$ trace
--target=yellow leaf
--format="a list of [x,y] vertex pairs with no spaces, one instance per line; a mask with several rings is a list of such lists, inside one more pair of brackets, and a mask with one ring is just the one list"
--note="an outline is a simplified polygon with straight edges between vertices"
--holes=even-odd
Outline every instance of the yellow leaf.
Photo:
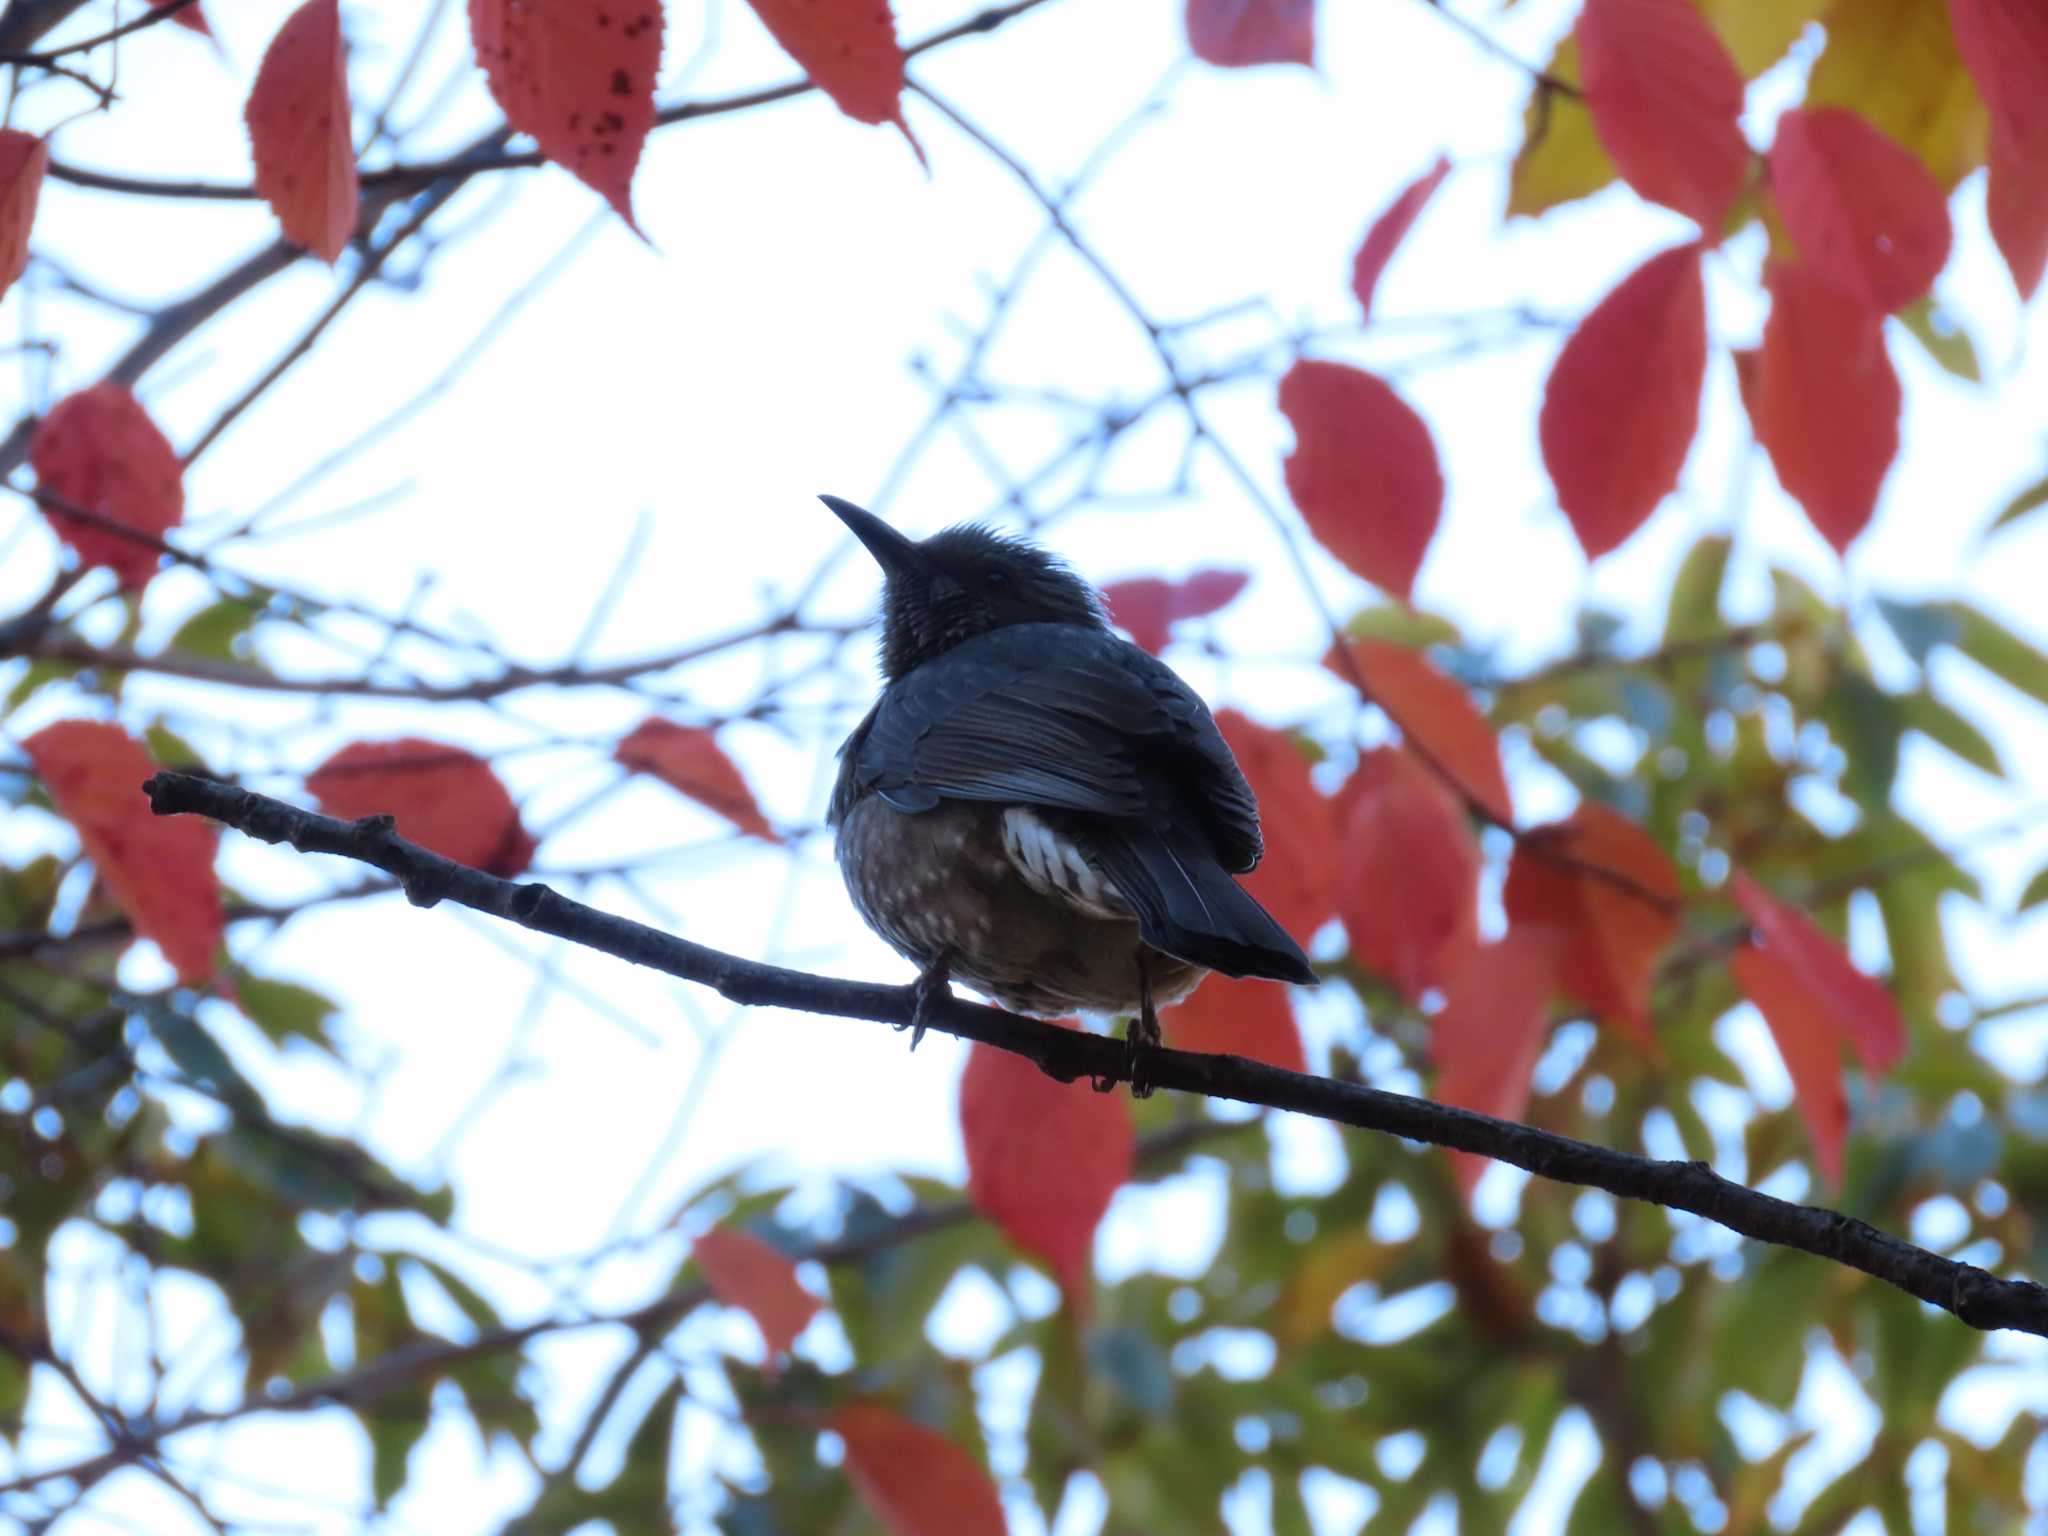
[[[1512,166],[1507,216],[1532,216],[1598,191],[1617,180],[1618,170],[1602,145],[1582,100],[1538,87],[1534,89],[1524,115],[1524,143]],[[1575,39],[1569,34],[1562,38],[1545,68],[1546,75],[1576,86],[1581,75]]]
[[1922,160],[1945,191],[1986,160],[1989,117],[1954,46],[1944,0],[1836,0],[1826,18],[1827,41],[1811,75],[1806,105],[1849,107]]
[[1299,1347],[1320,1337],[1331,1328],[1331,1311],[1337,1301],[1352,1285],[1381,1277],[1403,1249],[1378,1243],[1363,1228],[1336,1232],[1311,1246],[1289,1276],[1278,1310],[1278,1337],[1287,1347]]
[[1752,79],[1776,63],[1802,35],[1809,24],[1820,19],[1830,0],[1694,0],[1733,57],[1745,79]]

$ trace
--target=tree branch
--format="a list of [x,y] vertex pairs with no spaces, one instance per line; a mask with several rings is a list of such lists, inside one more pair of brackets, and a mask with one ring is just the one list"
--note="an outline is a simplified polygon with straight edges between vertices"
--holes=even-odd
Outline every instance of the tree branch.
[[[2048,1337],[2048,1289],[2028,1281],[2008,1280],[1937,1255],[1839,1212],[1779,1200],[1720,1177],[1707,1163],[1647,1159],[1447,1105],[1282,1069],[1237,1057],[1152,1048],[1143,1052],[1146,1080],[1160,1087],[1286,1111],[1495,1158],[1543,1177],[1698,1214],[1753,1239],[1825,1257],[1870,1274],[1981,1329],[2010,1328]],[[416,906],[433,906],[444,899],[705,986],[734,1002],[909,1026],[914,1008],[913,989],[829,978],[741,958],[569,900],[544,885],[505,880],[462,866],[397,836],[389,816],[346,822],[210,779],[164,771],[143,786],[157,815],[199,813],[266,842],[356,859],[393,875]],[[936,1030],[1025,1056],[1058,1080],[1128,1081],[1125,1043],[948,997],[919,1021]]]

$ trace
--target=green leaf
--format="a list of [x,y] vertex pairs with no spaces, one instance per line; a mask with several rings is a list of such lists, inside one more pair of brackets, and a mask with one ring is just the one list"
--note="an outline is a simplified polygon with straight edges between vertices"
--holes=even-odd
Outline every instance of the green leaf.
[[1899,313],[1899,319],[1937,365],[1953,376],[1974,384],[1982,382],[1982,372],[1974,342],[1953,315],[1937,306],[1931,295],[1924,295]]
[[1919,732],[1955,756],[1995,778],[2004,778],[2005,769],[1994,745],[1973,724],[1954,709],[1928,693],[1923,692],[1896,698],[1894,706],[1905,728]]
[[327,1022],[341,1011],[338,1004],[324,994],[299,984],[243,974],[235,978],[234,989],[242,1012],[276,1044],[294,1036],[323,1041]]
[[1995,532],[2048,504],[2048,474],[2014,495],[1989,526],[1986,532]]
[[378,1400],[374,1413],[364,1413],[364,1424],[372,1449],[372,1489],[377,1509],[383,1510],[405,1484],[410,1454],[423,1437],[429,1421],[429,1388],[422,1383],[383,1394]]
[[1862,807],[1871,808],[1887,806],[1897,770],[1900,742],[1905,725],[1893,699],[1857,672],[1840,670],[1822,705],[1821,716],[1846,755],[1841,788]]
[[1377,639],[1416,649],[1434,645],[1456,646],[1462,643],[1461,632],[1451,621],[1440,616],[1400,604],[1379,604],[1360,610],[1344,626],[1346,637]]
[[1708,639],[1722,632],[1725,627],[1721,609],[1721,598],[1732,542],[1726,535],[1711,535],[1698,540],[1686,556],[1675,579],[1668,604],[1663,643],[1690,643]]
[[145,728],[144,739],[151,756],[164,767],[178,769],[196,768],[205,769],[207,765],[201,755],[179,735],[160,723]]
[[73,663],[38,659],[30,662],[6,696],[6,711],[11,712],[25,703],[44,687],[54,682],[75,678],[84,669]]
[[1961,626],[1945,604],[1909,603],[1879,596],[1875,604],[1901,646],[1918,665],[1924,666],[1937,646],[1955,643],[1961,632]]
[[2048,900],[2048,868],[2044,868],[2031,879],[2021,895],[2015,910],[2015,915],[2029,911],[2034,907]]
[[1969,604],[1951,603],[1941,606],[1954,617],[1957,625],[1956,646],[1963,654],[2006,683],[2039,702],[2048,703],[2048,656],[2005,626]]
[[249,648],[245,640],[262,610],[244,599],[223,598],[189,617],[172,636],[166,649],[192,656],[225,661],[245,659]]

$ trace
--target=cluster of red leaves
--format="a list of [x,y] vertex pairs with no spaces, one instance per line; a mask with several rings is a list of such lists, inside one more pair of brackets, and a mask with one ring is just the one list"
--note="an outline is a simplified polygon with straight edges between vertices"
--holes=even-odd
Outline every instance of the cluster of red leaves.
[[1155,654],[1167,648],[1175,624],[1216,613],[1233,601],[1250,582],[1248,573],[1204,568],[1177,582],[1154,577],[1139,577],[1109,584],[1102,589],[1114,621],[1129,633],[1136,643]]

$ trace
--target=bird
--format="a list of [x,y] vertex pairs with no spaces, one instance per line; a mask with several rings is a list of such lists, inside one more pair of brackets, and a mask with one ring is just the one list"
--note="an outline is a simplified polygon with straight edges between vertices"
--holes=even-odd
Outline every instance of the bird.
[[935,1007],[957,980],[1012,1012],[1048,1018],[1078,1011],[1126,1016],[1127,1075],[1135,1095],[1147,1096],[1141,1051],[1161,1043],[1157,1007],[1185,1000],[1209,972],[1313,986],[1319,979],[1298,942],[1232,877],[1254,869],[1263,851],[1257,800],[1203,699],[1162,661],[1116,634],[1097,592],[1050,550],[978,523],[959,524],[916,542],[852,501],[821,495],[882,571],[879,698],[843,744],[827,817],[844,883],[861,918],[918,971],[909,1026],[914,1050]]

